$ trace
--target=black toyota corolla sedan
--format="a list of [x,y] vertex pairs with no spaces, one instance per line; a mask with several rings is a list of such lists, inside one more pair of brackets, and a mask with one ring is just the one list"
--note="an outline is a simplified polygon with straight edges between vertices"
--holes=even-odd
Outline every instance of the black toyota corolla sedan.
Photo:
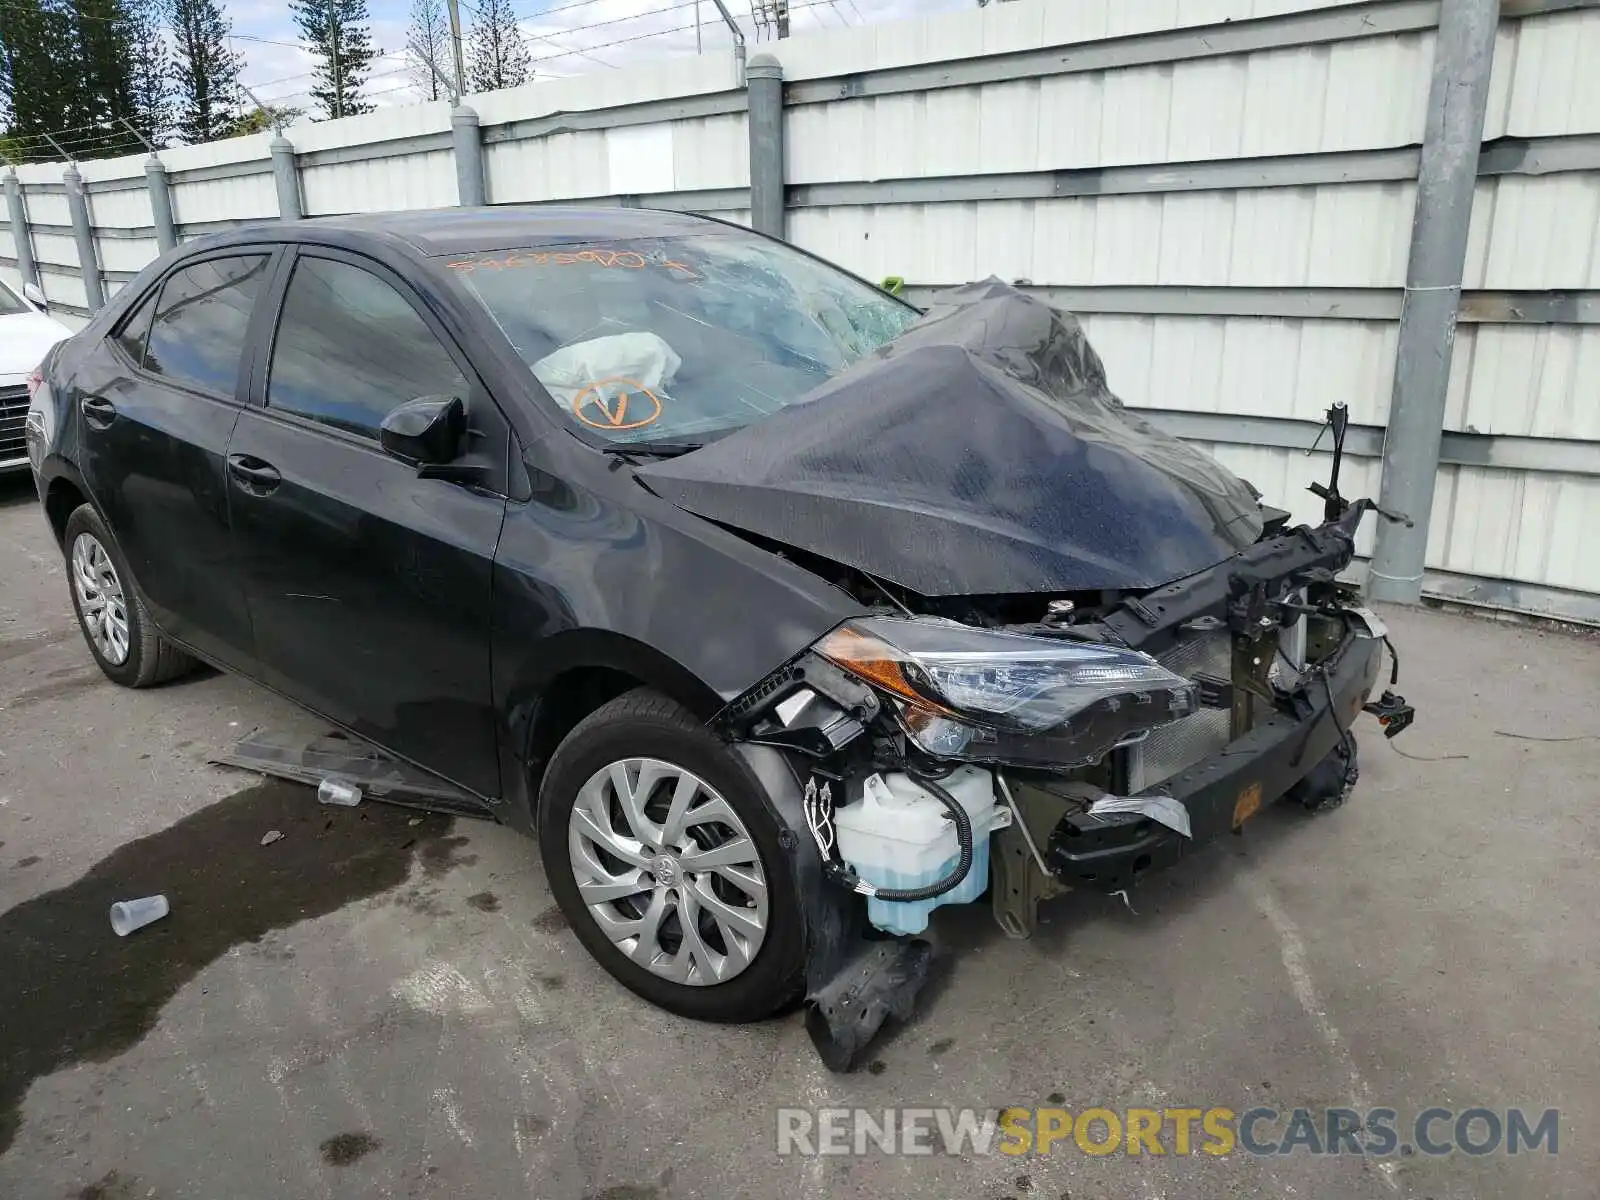
[[484,815],[537,834],[551,888],[587,949],[626,986],[678,1013],[716,1020],[756,1019],[804,996],[825,1058],[848,1067],[887,1012],[903,1012],[924,973],[929,910],[986,897],[1004,930],[1025,937],[1041,900],[1071,887],[1116,891],[1286,795],[1311,809],[1337,805],[1357,778],[1352,722],[1366,707],[1397,732],[1411,714],[1391,693],[1373,702],[1385,631],[1339,576],[1368,505],[1325,487],[1326,521],[1297,527],[1222,466],[1124,410],[1074,318],[995,280],[949,291],[924,312],[817,258],[734,225],[670,212],[541,208],[420,212],[254,225],[194,241],[152,263],[78,334],[52,351],[31,388],[29,456],[89,650],[109,679],[138,688],[178,677],[199,660],[245,675],[470,794]]

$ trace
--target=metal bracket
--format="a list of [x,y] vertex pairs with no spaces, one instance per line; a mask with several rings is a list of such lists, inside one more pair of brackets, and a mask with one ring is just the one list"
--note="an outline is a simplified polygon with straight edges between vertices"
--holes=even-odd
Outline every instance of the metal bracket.
[[1009,826],[998,830],[991,836],[991,905],[997,923],[1009,938],[1030,938],[1037,928],[1039,903],[1069,890],[1048,869],[1035,837],[1001,773],[997,770],[994,776],[1012,819]]

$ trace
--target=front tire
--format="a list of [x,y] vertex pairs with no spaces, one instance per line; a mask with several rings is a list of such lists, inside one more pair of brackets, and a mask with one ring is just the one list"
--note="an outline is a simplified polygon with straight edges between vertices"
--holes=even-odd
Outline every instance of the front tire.
[[74,610],[87,645],[105,676],[124,687],[139,688],[155,685],[187,673],[196,666],[195,660],[166,640],[154,626],[123,555],[95,509],[85,503],[71,513],[65,527],[63,543]]
[[540,792],[538,827],[541,854],[552,891],[578,938],[601,965],[631,991],[676,1014],[704,1021],[743,1022],[762,1019],[791,1002],[803,986],[803,926],[789,857],[779,844],[780,824],[756,778],[739,757],[679,705],[645,688],[602,705],[571,732],[553,755]]

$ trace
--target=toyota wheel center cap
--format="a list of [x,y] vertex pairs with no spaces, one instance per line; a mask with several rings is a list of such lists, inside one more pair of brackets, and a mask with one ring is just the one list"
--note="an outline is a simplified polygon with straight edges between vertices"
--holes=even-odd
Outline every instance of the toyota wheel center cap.
[[678,859],[670,854],[661,854],[650,860],[650,871],[659,885],[670,887],[680,884],[683,879],[683,869]]

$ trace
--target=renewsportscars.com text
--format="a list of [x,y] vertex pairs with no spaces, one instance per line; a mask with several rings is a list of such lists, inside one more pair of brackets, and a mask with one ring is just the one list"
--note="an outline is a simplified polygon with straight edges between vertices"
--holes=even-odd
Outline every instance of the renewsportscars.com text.
[[1220,1157],[1242,1153],[1257,1157],[1291,1155],[1384,1157],[1410,1155],[1559,1153],[1559,1110],[1427,1107],[1407,1117],[1390,1107],[1280,1110],[1259,1105],[1241,1110],[1225,1107],[1114,1108],[1097,1106],[1076,1110],[1057,1108],[983,1110],[942,1107],[778,1109],[775,1144],[779,1155],[1034,1155],[1061,1153]]

